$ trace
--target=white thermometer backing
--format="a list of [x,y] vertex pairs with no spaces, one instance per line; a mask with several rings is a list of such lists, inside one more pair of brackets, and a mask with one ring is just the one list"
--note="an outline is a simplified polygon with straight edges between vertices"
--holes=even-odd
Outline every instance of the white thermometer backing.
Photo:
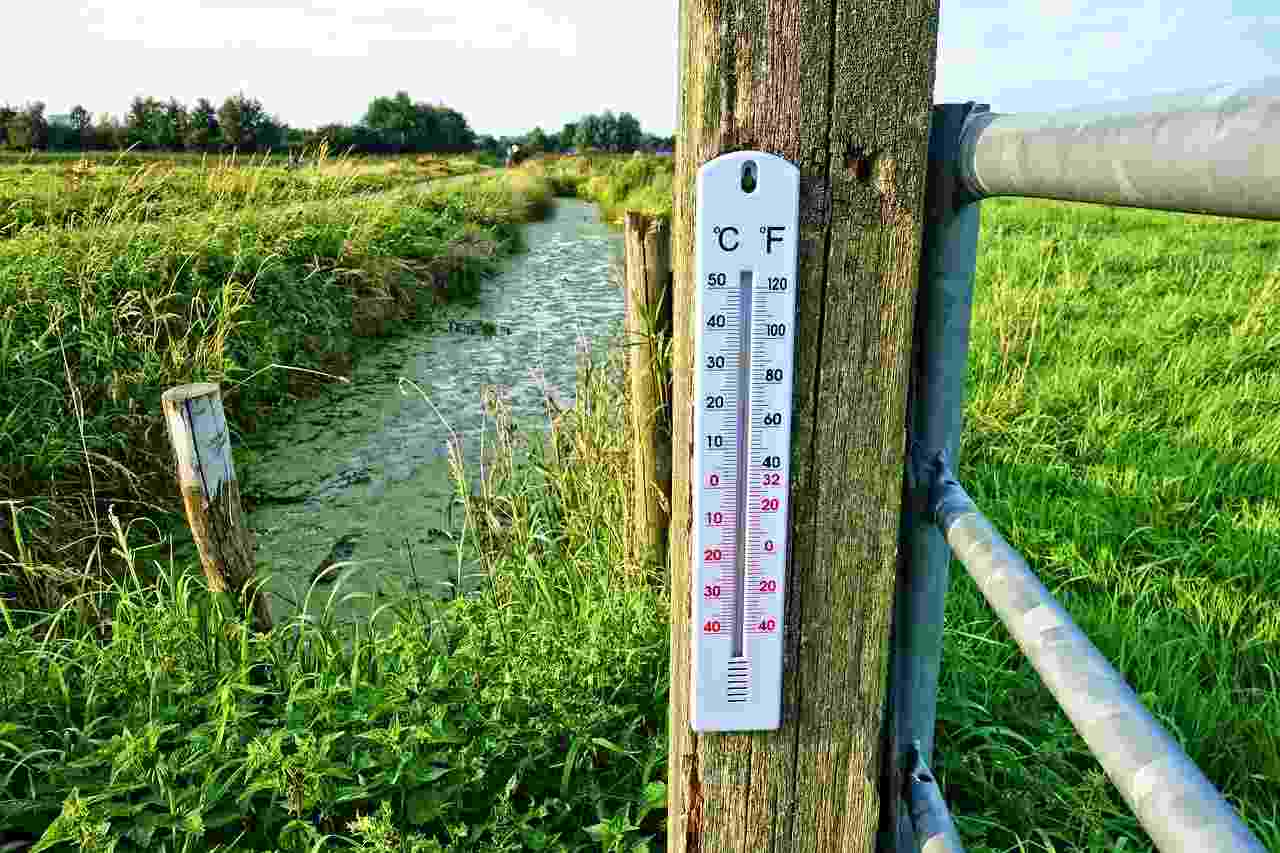
[[781,721],[782,643],[788,536],[789,478],[798,228],[799,169],[783,158],[759,151],[738,151],[712,159],[699,169],[696,186],[696,369],[694,386],[692,654],[692,728],[697,731],[777,729]]

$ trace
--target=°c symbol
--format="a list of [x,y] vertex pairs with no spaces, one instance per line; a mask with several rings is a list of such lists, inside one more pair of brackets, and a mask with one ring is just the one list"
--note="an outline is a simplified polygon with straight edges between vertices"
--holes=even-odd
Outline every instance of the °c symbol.
[[740,244],[736,239],[732,245],[726,245],[725,240],[726,236],[731,233],[736,237],[739,232],[736,227],[731,226],[722,228],[717,227],[713,228],[713,232],[718,234],[718,240],[720,248],[725,251],[730,252],[736,250]]

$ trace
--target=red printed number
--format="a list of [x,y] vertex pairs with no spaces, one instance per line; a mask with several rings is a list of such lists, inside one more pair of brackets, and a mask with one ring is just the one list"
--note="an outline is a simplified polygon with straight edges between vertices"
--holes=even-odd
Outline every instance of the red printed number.
[[710,474],[708,482],[710,487],[718,487],[720,482],[720,478],[718,474]]
[[768,618],[761,622],[757,627],[762,632],[773,632],[776,628],[776,621],[772,618]]
[[708,633],[719,633],[721,626],[718,621],[707,621],[704,626],[704,630]]
[[722,559],[722,551],[719,549],[705,549],[704,554],[704,559],[707,561],[718,561]]
[[718,599],[721,595],[721,587],[718,585],[707,585],[704,589],[704,597],[711,599]]
[[773,512],[778,510],[780,506],[780,501],[776,498],[766,498],[761,498],[761,510],[767,512]]
[[773,579],[765,579],[761,581],[759,591],[763,593],[769,593],[776,592],[777,588],[777,582]]
[[764,544],[764,550],[769,553],[771,553],[775,550],[775,546],[773,540],[766,540]]
[[723,521],[723,516],[721,512],[710,512],[706,514],[707,523],[711,525],[720,525]]

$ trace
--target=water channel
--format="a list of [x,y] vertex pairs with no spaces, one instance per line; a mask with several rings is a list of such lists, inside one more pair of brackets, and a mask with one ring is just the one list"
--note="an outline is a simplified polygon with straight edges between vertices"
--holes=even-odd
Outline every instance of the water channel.
[[[276,622],[289,618],[308,591],[313,571],[326,559],[352,562],[336,597],[352,592],[394,593],[397,584],[439,595],[461,572],[463,590],[473,584],[474,568],[460,558],[456,538],[461,522],[447,460],[451,438],[459,443],[469,475],[477,473],[482,429],[491,444],[493,424],[485,415],[481,390],[495,385],[507,395],[516,418],[527,423],[545,422],[544,395],[548,391],[565,403],[572,401],[578,346],[597,346],[620,326],[624,296],[609,268],[621,252],[621,235],[599,220],[595,206],[575,199],[560,199],[545,220],[524,226],[526,251],[509,258],[503,270],[485,281],[475,306],[451,310],[431,327],[390,341],[355,365],[349,385],[333,383],[318,397],[295,404],[294,417],[259,446],[243,477],[259,500],[247,519],[256,539],[259,570],[269,574]],[[322,608],[334,585],[321,583],[310,596],[309,613]],[[339,617],[369,612],[368,602],[336,608]],[[399,381],[414,381],[424,394]],[[412,574],[406,538],[413,550]]]

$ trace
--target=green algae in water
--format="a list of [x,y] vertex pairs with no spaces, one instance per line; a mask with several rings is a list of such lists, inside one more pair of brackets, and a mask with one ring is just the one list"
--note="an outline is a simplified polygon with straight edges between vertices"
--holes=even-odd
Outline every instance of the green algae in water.
[[[291,421],[258,440],[242,475],[256,501],[248,520],[255,533],[260,571],[268,576],[276,619],[287,619],[306,596],[314,571],[336,557],[349,557],[349,566],[338,561],[339,582],[316,585],[307,607],[313,613],[351,593],[387,595],[414,589],[438,596],[475,585],[474,567],[460,557],[457,541],[462,516],[458,490],[450,475],[449,448],[456,445],[472,480],[478,471],[481,450],[493,447],[492,422],[485,419],[483,395],[487,387],[503,395],[521,423],[545,423],[545,399],[572,400],[578,351],[618,330],[625,298],[609,271],[621,248],[621,236],[600,222],[594,206],[578,200],[558,200],[547,219],[523,227],[527,251],[510,259],[503,271],[484,282],[475,305],[454,313],[437,327],[392,340],[354,366],[351,385],[330,385],[319,397],[296,404]],[[371,611],[370,602],[348,602],[336,608],[340,618]],[[401,377],[421,387],[427,399],[400,383]]]

